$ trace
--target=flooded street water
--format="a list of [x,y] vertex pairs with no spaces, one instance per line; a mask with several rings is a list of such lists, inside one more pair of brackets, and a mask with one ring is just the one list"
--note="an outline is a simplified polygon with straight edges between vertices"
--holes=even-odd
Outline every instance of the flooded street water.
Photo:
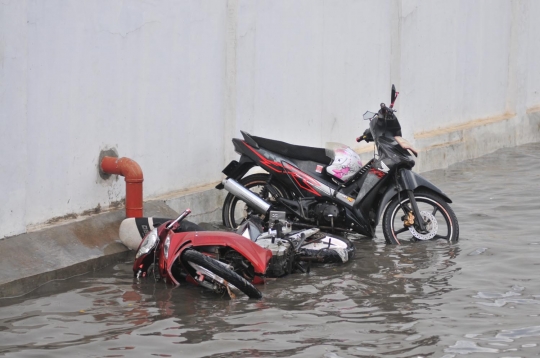
[[187,285],[174,289],[161,283],[134,284],[130,261],[97,272],[47,284],[25,297],[0,300],[0,357],[148,357],[429,357],[540,357],[540,193],[540,142],[513,148],[503,149],[487,156],[423,174],[453,199],[453,206],[460,224],[460,241],[452,246],[442,241],[386,246],[380,229],[376,240],[355,239],[356,257],[344,266],[314,266],[310,274],[296,274],[272,281],[259,288],[264,296],[262,300],[248,300],[245,296],[232,300]]

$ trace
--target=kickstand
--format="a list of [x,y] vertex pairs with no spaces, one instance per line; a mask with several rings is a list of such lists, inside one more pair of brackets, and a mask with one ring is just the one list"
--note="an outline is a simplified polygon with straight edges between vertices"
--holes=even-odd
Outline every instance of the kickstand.
[[299,262],[295,263],[295,268],[299,270],[302,273],[306,273],[306,271],[303,266],[299,263],[297,263]]

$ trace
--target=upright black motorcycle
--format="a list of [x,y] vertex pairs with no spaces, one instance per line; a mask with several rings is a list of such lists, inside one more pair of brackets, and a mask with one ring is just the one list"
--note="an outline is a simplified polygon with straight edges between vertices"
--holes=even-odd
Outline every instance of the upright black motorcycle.
[[[269,219],[270,210],[285,211],[288,219],[298,226],[317,226],[322,229],[356,233],[374,238],[376,228],[382,216],[382,229],[387,244],[400,244],[402,240],[420,240],[443,239],[453,242],[458,241],[459,231],[457,219],[449,204],[450,198],[426,179],[411,170],[415,164],[413,154],[417,157],[417,152],[401,135],[401,127],[393,109],[398,93],[392,85],[391,102],[389,108],[382,102],[378,113],[366,112],[363,119],[370,120],[369,127],[357,141],[374,142],[378,155],[362,166],[358,155],[348,147],[335,144],[325,149],[295,145],[242,133],[244,139],[233,139],[235,151],[241,155],[239,161],[234,160],[222,171],[227,177],[216,188],[229,191],[223,206],[223,224],[234,229],[251,214],[258,213],[265,221]],[[263,169],[268,173],[246,175],[249,170],[257,166]]]

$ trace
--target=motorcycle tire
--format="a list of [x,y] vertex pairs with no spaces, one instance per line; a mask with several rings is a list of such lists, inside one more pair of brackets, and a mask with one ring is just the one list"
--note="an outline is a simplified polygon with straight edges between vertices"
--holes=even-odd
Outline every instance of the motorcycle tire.
[[444,239],[451,243],[457,242],[459,238],[459,226],[455,213],[442,197],[432,191],[421,189],[414,192],[414,196],[417,202],[420,211],[426,224],[427,234],[422,234],[417,232],[413,225],[406,228],[403,220],[406,214],[401,207],[410,207],[408,195],[401,195],[401,206],[400,204],[397,196],[391,201],[384,212],[382,226],[384,236],[387,244],[394,244],[399,245],[403,241],[418,241]]
[[[241,223],[250,215],[252,210],[247,203],[230,193],[228,193],[225,199],[222,211],[222,215],[223,225],[229,228],[236,230]],[[269,174],[254,174],[245,177],[238,181],[239,183],[246,188],[258,194],[263,199],[270,203],[275,202],[275,200],[269,192],[264,188],[270,176]],[[278,183],[274,181],[270,185],[278,191],[281,196],[287,199],[289,198],[287,191]]]
[[182,254],[182,259],[185,267],[189,267],[189,271],[196,271],[197,269],[194,265],[201,266],[204,270],[208,271],[204,276],[204,280],[208,281],[211,285],[216,283],[222,286],[224,285],[211,277],[213,275],[218,277],[221,281],[225,281],[233,286],[245,294],[250,298],[255,298],[257,299],[262,298],[261,292],[245,279],[216,260],[201,253],[195,250],[189,249]]

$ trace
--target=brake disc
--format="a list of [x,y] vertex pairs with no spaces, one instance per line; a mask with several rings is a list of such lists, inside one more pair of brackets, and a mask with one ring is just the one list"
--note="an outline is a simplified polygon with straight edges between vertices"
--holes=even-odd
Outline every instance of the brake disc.
[[419,240],[429,240],[433,238],[437,234],[438,228],[438,224],[436,219],[430,212],[424,211],[420,212],[422,218],[424,221],[426,230],[429,231],[425,234],[421,234],[415,230],[414,226],[409,226],[409,230],[414,237]]

